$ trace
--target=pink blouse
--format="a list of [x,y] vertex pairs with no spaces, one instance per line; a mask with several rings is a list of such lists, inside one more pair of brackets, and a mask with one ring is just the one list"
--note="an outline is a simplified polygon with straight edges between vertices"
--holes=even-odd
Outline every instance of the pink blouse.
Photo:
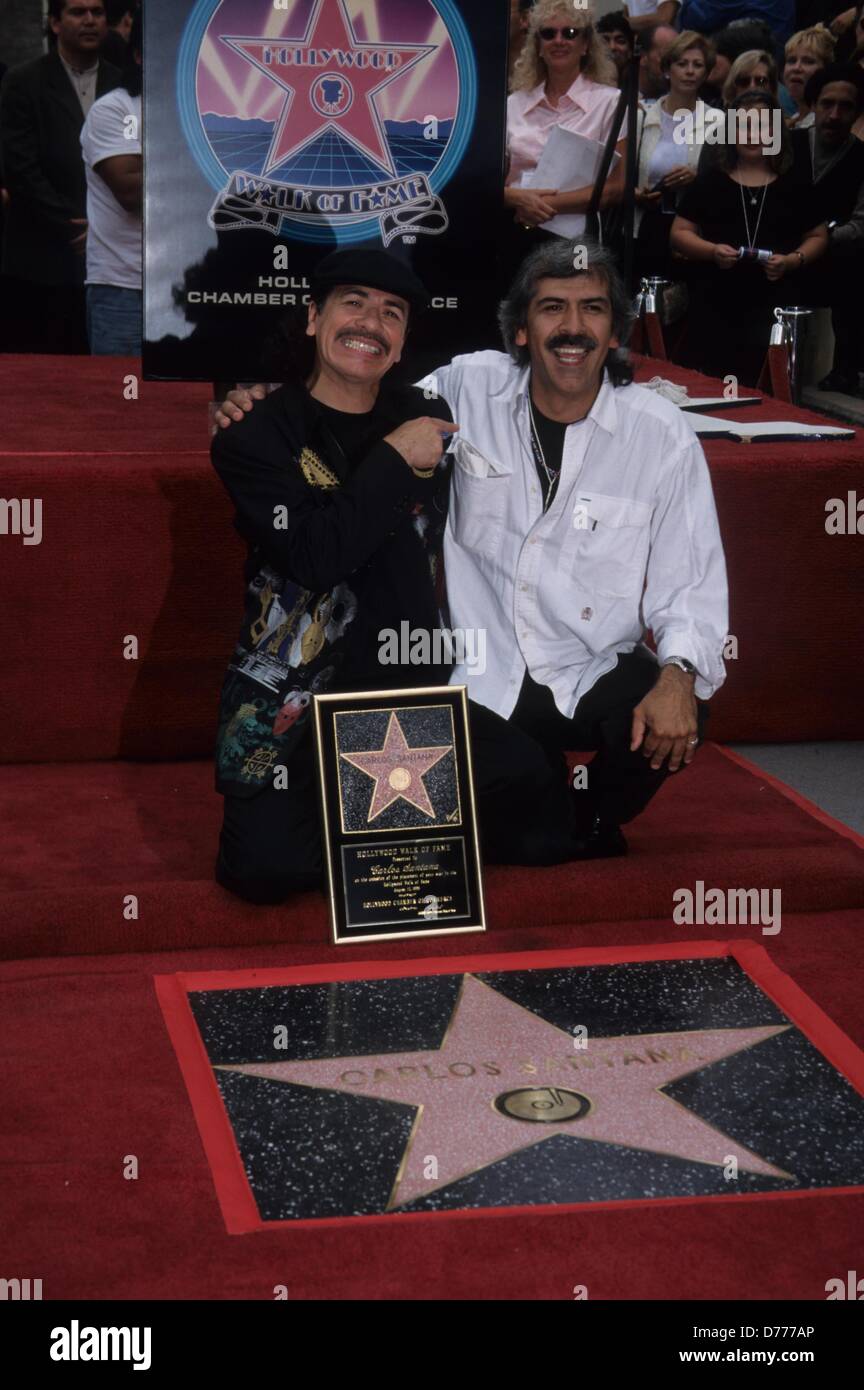
[[545,97],[545,82],[532,89],[513,92],[508,99],[508,143],[510,158],[508,184],[520,183],[522,174],[535,168],[553,126],[559,125],[564,129],[602,143],[606,140],[619,97],[619,89],[594,82],[580,74],[554,108]]

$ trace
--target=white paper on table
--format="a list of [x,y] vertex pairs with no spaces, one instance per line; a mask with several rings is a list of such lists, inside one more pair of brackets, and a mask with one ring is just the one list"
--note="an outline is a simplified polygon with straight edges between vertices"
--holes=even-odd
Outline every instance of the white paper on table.
[[[552,129],[533,173],[523,176],[522,186],[555,189],[561,191],[569,191],[593,185],[601,162],[604,146],[598,142],[556,126]],[[587,221],[584,214],[559,214],[542,225],[544,230],[569,239],[582,235]],[[611,174],[621,157],[614,152],[609,172]]]
[[744,406],[761,404],[762,396],[755,395],[751,397],[690,397],[680,403],[680,408],[685,411],[694,411],[703,412],[707,410],[714,410],[738,408]]
[[683,412],[698,437],[725,437],[741,442],[774,442],[782,440],[798,440],[843,439],[854,438],[855,430],[819,424],[815,425],[790,421],[739,421],[728,418],[718,419],[692,412]]
[[791,421],[761,421],[757,422],[735,421],[738,435],[744,442],[757,441],[773,442],[780,440],[829,440],[850,439],[855,437],[855,429],[820,424],[814,425]]
[[693,430],[701,437],[715,436],[719,437],[726,436],[732,438],[736,437],[734,433],[734,426],[735,422],[731,422],[727,419],[718,419],[695,412],[685,411],[684,415]]

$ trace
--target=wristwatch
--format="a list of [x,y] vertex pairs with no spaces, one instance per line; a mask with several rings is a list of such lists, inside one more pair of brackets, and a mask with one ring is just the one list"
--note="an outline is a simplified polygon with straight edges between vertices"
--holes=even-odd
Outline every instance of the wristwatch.
[[691,662],[684,658],[676,655],[673,655],[666,658],[662,664],[663,666],[674,665],[680,668],[686,673],[690,675],[696,675],[696,668]]

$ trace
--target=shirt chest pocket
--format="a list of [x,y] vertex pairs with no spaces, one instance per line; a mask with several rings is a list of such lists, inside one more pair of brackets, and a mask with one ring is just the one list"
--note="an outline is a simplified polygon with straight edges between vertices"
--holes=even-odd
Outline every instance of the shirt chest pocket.
[[466,440],[460,439],[453,444],[454,464],[449,512],[452,535],[457,544],[470,552],[492,558],[499,554],[512,474],[506,466],[485,456]]
[[616,598],[638,598],[641,593],[648,558],[652,509],[648,504],[625,498],[590,494],[577,497],[571,510],[570,523],[559,557],[559,568],[587,591]]

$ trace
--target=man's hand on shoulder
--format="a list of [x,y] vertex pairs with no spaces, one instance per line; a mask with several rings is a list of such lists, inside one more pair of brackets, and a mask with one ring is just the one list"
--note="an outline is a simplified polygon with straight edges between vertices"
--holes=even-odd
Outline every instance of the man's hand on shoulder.
[[257,383],[248,388],[237,387],[229,392],[227,397],[217,409],[213,417],[215,426],[222,429],[226,428],[233,422],[238,422],[243,419],[245,414],[251,411],[256,401],[265,399],[267,392],[265,385],[261,383]]
[[652,769],[658,770],[668,756],[669,772],[675,772],[683,764],[688,765],[695,755],[698,730],[697,709],[694,688],[694,678],[675,665],[662,667],[655,686],[633,710],[631,752],[641,748],[644,756],[650,759]]

